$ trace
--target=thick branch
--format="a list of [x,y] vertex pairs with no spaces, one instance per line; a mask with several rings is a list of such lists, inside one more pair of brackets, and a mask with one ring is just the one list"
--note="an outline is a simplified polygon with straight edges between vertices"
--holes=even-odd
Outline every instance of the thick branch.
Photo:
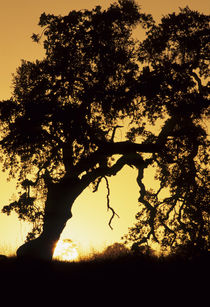
[[63,155],[63,162],[65,167],[65,171],[69,174],[71,171],[73,164],[73,150],[71,145],[67,143],[67,144],[64,145],[62,149]]
[[118,159],[115,164],[111,167],[100,167],[96,169],[93,170],[82,177],[80,183],[84,190],[91,182],[93,182],[99,178],[99,182],[98,182],[94,191],[97,191],[99,183],[100,183],[102,178],[105,178],[106,182],[107,192],[107,208],[112,211],[112,215],[110,220],[109,223],[110,228],[112,229],[111,223],[115,215],[119,217],[114,210],[110,205],[110,198],[109,200],[110,192],[108,180],[105,176],[112,176],[117,174],[126,164],[130,166],[134,166],[138,168],[139,170],[144,168],[148,165],[148,161],[144,161],[142,157],[138,154],[137,153],[135,154],[125,155]]
[[80,161],[74,168],[74,172],[79,173],[81,173],[90,169],[98,163],[99,163],[104,160],[104,157],[109,157],[115,154],[119,154],[126,155],[133,153],[141,152],[146,153],[152,153],[159,152],[162,150],[162,146],[161,146],[157,144],[139,144],[128,142],[118,142],[114,143],[110,142],[103,142],[98,150],[90,155],[91,156],[81,159]]
[[88,186],[91,182],[94,182],[97,178],[102,177],[109,176],[113,176],[117,174],[126,164],[130,166],[134,166],[140,168],[140,166],[145,167],[149,164],[148,163],[142,159],[142,157],[138,154],[134,154],[130,155],[124,155],[118,159],[114,165],[110,167],[99,167],[96,169],[94,169],[86,174],[81,178],[81,183],[84,187],[84,188]]

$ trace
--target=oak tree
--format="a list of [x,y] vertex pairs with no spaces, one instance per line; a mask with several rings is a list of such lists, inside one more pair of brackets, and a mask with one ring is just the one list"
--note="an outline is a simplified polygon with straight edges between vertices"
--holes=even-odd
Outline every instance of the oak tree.
[[[141,211],[138,215],[140,226],[134,239],[139,245],[151,239],[170,245],[189,239],[198,244],[205,241],[209,211],[207,204],[206,176],[207,170],[207,136],[201,122],[207,111],[207,85],[203,82],[207,76],[207,26],[209,17],[186,9],[176,14],[165,17],[160,25],[155,25],[151,15],[142,14],[135,1],[120,0],[105,10],[98,6],[92,10],[72,11],[66,16],[41,14],[39,25],[44,29],[40,35],[33,34],[32,39],[37,42],[43,41],[45,56],[43,60],[33,62],[23,61],[14,76],[12,98],[0,103],[1,139],[0,143],[3,168],[10,170],[10,177],[18,176],[19,198],[3,208],[3,212],[9,213],[14,209],[21,218],[34,222],[34,228],[28,242],[18,249],[18,255],[51,260],[55,246],[66,223],[71,216],[71,208],[77,197],[92,183],[95,192],[104,177],[109,190],[108,177],[115,175],[127,164],[138,169],[138,176],[137,180],[140,190]],[[151,165],[157,168],[156,178],[160,183],[160,190],[147,192],[142,181],[145,169]],[[125,141],[115,142],[116,130],[125,117],[130,122]],[[141,43],[131,34],[136,25],[142,25],[147,33],[147,39]],[[158,198],[164,188],[169,189],[169,196],[163,199]],[[156,125],[161,117],[163,126],[155,132],[151,127]],[[107,206],[112,212],[110,223],[115,214],[107,197]]]

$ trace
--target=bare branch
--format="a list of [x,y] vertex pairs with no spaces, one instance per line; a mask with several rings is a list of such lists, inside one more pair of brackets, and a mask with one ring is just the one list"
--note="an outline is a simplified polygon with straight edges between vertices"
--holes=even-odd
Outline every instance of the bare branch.
[[117,128],[123,128],[123,126],[118,125],[114,127],[110,141],[110,142],[114,142],[114,139]]
[[102,177],[104,178],[106,182],[107,192],[107,210],[110,210],[112,213],[112,215],[110,219],[109,224],[108,224],[111,229],[113,230],[113,226],[112,228],[111,223],[113,219],[115,216],[116,215],[119,219],[119,216],[115,211],[110,205],[110,191],[109,184],[108,180],[106,176]]
[[119,217],[114,210],[110,205],[110,192],[108,180],[106,176],[112,176],[117,174],[126,164],[130,166],[135,166],[139,171],[137,182],[141,188],[139,201],[145,204],[152,214],[151,213],[150,225],[153,232],[153,235],[157,242],[152,223],[155,217],[156,212],[156,208],[151,206],[148,201],[144,200],[145,192],[145,188],[141,180],[143,179],[143,172],[144,168],[148,166],[151,162],[151,158],[144,161],[140,154],[134,153],[129,153],[131,154],[124,155],[118,159],[114,165],[110,167],[100,167],[91,171],[84,175],[81,179],[80,184],[85,188],[92,182],[99,178],[95,190],[97,190],[102,178],[104,178],[106,182],[107,192],[108,190],[107,197],[107,208],[112,211],[112,215],[109,224],[110,228],[112,229],[111,223],[115,215]]
[[150,217],[148,222],[151,229],[147,237],[148,240],[151,234],[152,235],[153,235],[154,240],[157,242],[159,242],[156,236],[154,226],[154,220],[156,216],[157,211],[156,207],[153,207],[145,198],[146,192],[145,187],[142,181],[143,177],[143,171],[145,166],[144,165],[141,167],[139,167],[138,172],[137,182],[140,188],[140,196],[138,200],[145,206],[150,213]]
[[134,166],[137,168],[144,167],[148,166],[148,162],[143,160],[143,158],[138,154],[132,154],[128,155],[124,155],[119,158],[111,167],[105,166],[107,167],[99,167],[89,172],[82,176],[81,180],[81,184],[86,188],[90,183],[95,181],[97,178],[107,176],[113,176],[117,174],[126,164],[130,166]]
[[198,76],[194,71],[191,71],[190,73],[191,77],[192,75],[197,82],[198,86],[198,88],[201,95],[203,92],[203,86],[201,80]]

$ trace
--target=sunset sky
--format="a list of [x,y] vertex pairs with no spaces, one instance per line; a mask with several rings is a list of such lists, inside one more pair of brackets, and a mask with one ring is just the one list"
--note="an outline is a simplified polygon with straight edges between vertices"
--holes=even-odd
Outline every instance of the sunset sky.
[[[111,213],[107,211],[105,182],[102,183],[98,192],[93,194],[89,188],[78,198],[73,207],[73,217],[67,225],[62,235],[63,238],[70,238],[84,249],[91,247],[97,249],[102,249],[105,245],[109,245],[120,240],[121,236],[127,233],[129,228],[135,221],[134,217],[138,210],[138,186],[136,182],[137,170],[126,167],[115,177],[110,179],[111,195],[111,204],[120,217],[118,220],[117,216],[112,223],[113,229],[112,231],[108,225]],[[107,0],[38,0],[34,1],[22,0],[0,0],[0,36],[1,40],[0,57],[0,100],[6,99],[10,98],[12,74],[20,64],[21,59],[32,61],[36,59],[41,59],[44,55],[42,44],[35,44],[30,37],[34,33],[39,33],[41,29],[38,25],[39,17],[43,12],[64,15],[73,9],[77,10],[86,8],[90,9],[97,5],[104,7],[108,6],[115,1]],[[8,217],[4,214],[0,212],[0,253],[16,252],[15,250],[25,239],[27,232],[30,228],[26,223],[20,222],[14,213]],[[192,9],[204,13],[209,14],[210,10],[209,0],[175,0],[171,1],[165,0],[139,0],[135,2],[140,4],[143,12],[152,14],[156,21],[160,20],[161,16],[178,10],[188,5]],[[6,182],[7,174],[3,173],[0,168],[0,209],[8,203],[15,191],[15,182]],[[145,179],[145,183],[154,185],[153,177],[154,172],[148,169]],[[118,141],[122,140],[120,132],[117,134]]]

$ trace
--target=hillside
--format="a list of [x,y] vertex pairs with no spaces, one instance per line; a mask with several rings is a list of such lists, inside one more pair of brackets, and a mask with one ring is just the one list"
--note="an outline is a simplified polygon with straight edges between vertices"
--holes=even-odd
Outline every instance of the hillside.
[[54,261],[50,263],[49,262],[25,261],[14,258],[3,259],[0,261],[1,287],[1,299],[5,294],[7,300],[13,300],[22,302],[38,303],[46,301],[49,304],[61,300],[69,303],[69,307],[73,301],[82,306],[87,303],[95,301],[97,306],[106,305],[114,306],[117,303],[116,307],[127,300],[132,307],[131,301],[139,302],[137,306],[141,306],[140,302],[145,301],[152,303],[164,303],[168,302],[168,306],[180,300],[188,305],[191,299],[198,302],[199,306],[203,306],[201,302],[205,297],[209,297],[209,255],[207,255],[189,260],[179,258],[158,258],[142,256],[134,256],[128,255],[115,258],[99,259],[86,261],[67,263]]

